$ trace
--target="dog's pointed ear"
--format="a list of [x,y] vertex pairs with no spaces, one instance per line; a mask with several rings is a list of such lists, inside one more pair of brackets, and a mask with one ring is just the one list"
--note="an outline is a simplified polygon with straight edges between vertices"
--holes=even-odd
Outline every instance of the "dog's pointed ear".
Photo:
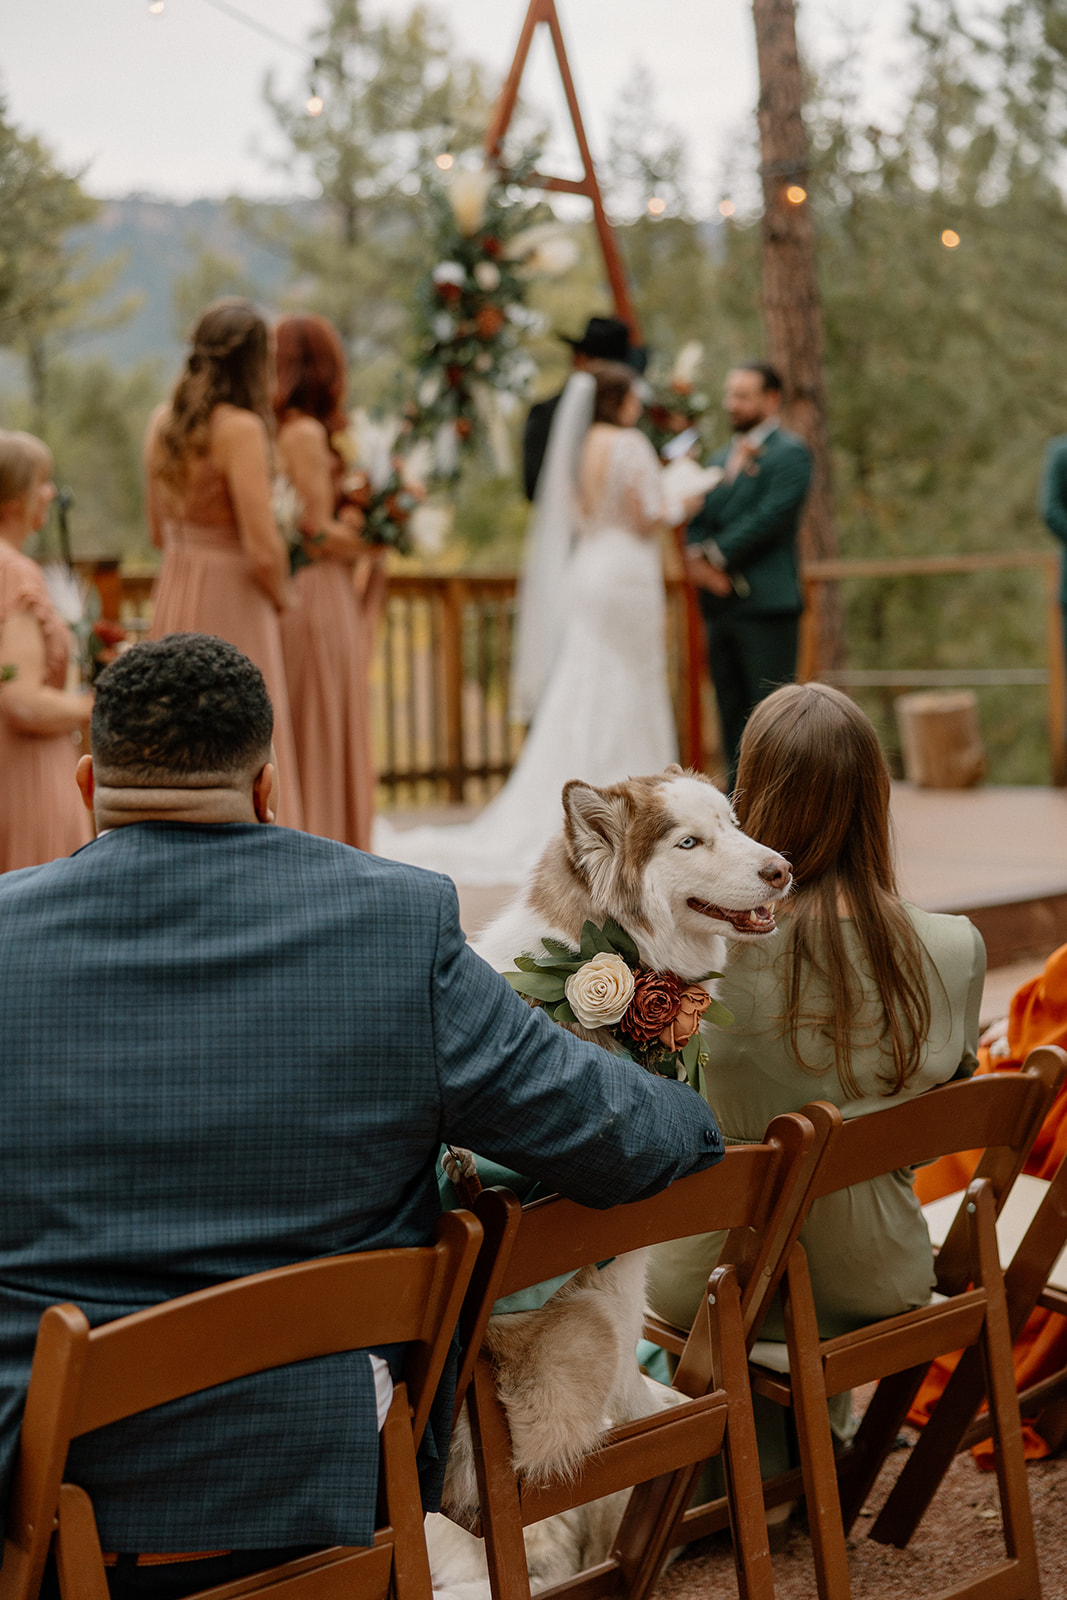
[[594,896],[599,899],[603,897],[633,809],[625,792],[615,789],[598,789],[579,780],[570,780],[564,787],[562,795],[566,849],[573,865],[584,875]]
[[670,763],[664,770],[664,775],[670,777],[681,776],[685,775],[685,771],[681,765],[677,763]]

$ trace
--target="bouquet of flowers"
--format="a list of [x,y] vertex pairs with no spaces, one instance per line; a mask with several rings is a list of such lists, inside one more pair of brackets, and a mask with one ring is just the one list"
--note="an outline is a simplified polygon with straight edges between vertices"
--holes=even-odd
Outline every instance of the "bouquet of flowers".
[[363,520],[361,535],[367,542],[391,548],[403,555],[411,555],[415,548],[410,519],[427,494],[420,475],[421,460],[414,451],[407,458],[397,450],[403,424],[395,417],[374,423],[362,409],[354,414],[349,428],[331,436],[330,445],[345,465],[338,516],[343,520],[346,505],[359,511]]
[[696,426],[711,404],[707,395],[696,388],[697,375],[703,358],[703,345],[696,341],[689,341],[679,352],[666,383],[654,386],[645,408],[643,425],[658,452],[682,434],[692,435],[692,443],[697,441]]
[[[351,519],[353,528],[366,543],[391,548],[403,555],[412,554],[417,544],[411,518],[427,495],[419,475],[425,448],[416,447],[405,457],[399,453],[398,440],[404,429],[399,419],[390,418],[374,423],[364,411],[355,412],[348,427],[331,435],[329,444],[342,463],[343,471],[336,514],[339,521],[346,521],[346,509],[359,513]],[[321,538],[309,527],[299,495],[289,481],[280,475],[273,484],[272,507],[275,521],[289,549],[291,573],[295,573],[315,558],[308,548]]]
[[696,1088],[699,1069],[707,1059],[700,1044],[699,1027],[703,1015],[722,1027],[734,1022],[729,1010],[705,991],[703,983],[722,974],[711,971],[692,983],[671,972],[658,972],[642,965],[636,943],[614,919],[608,918],[601,928],[586,920],[577,953],[556,939],[542,938],[543,955],[522,954],[514,959],[517,970],[503,973],[507,982],[533,1006],[546,1009],[560,1024],[580,1024],[584,1029],[608,1031],[619,1053],[662,1076],[687,1079]]
[[64,561],[47,562],[42,569],[49,595],[57,612],[73,633],[78,654],[78,663],[82,681],[88,685],[94,684],[101,671],[129,647],[130,641],[127,629],[119,622],[101,617],[100,596],[94,585],[76,574]]

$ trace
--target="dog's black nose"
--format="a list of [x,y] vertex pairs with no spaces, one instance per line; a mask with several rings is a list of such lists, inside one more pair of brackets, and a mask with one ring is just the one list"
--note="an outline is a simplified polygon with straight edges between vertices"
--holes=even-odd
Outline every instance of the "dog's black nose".
[[787,889],[791,881],[791,871],[782,857],[772,857],[769,861],[759,872],[759,876],[770,886],[779,890]]

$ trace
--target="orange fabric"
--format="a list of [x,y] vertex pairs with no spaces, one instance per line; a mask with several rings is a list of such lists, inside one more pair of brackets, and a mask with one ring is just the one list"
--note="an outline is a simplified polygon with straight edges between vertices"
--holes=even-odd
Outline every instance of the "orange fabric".
[[[982,1049],[978,1071],[1018,1070],[1028,1053],[1039,1046],[1053,1044],[1067,1049],[1067,948],[1065,944],[1050,956],[1041,974],[1016,990],[1010,1005],[1008,1031],[1009,1055],[994,1062]],[[1014,1345],[1014,1368],[1017,1386],[1020,1390],[1067,1367],[1067,1318],[1040,1308],[1032,1313]],[[1061,1089],[1043,1124],[1024,1170],[1034,1176],[1050,1181],[1067,1151],[1067,1090]],[[946,1157],[917,1174],[914,1186],[922,1204],[963,1188],[972,1178],[980,1153],[970,1152]],[[916,1426],[924,1425],[959,1357],[955,1355],[937,1359],[924,1381],[908,1418]],[[1027,1459],[1040,1459],[1050,1451],[1029,1420],[1024,1420],[1024,1446]],[[979,1467],[993,1470],[992,1442],[986,1440],[972,1450]]]
[[[137,1555],[136,1562],[138,1567],[158,1566],[206,1560],[230,1554],[229,1550],[220,1550],[207,1552],[187,1553],[142,1553]],[[118,1554],[113,1552],[105,1552],[102,1559],[105,1567],[115,1567],[118,1563]]]

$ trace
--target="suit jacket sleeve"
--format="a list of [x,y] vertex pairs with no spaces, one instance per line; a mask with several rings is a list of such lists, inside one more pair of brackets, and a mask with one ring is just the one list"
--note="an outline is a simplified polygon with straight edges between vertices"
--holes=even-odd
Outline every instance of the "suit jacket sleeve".
[[1062,543],[1067,544],[1067,440],[1054,440],[1046,452],[1040,499],[1040,512],[1050,531]]
[[721,485],[709,494],[702,509],[690,524],[689,541],[696,542],[708,538],[714,539],[724,559],[726,572],[744,570],[755,558],[774,545],[790,541],[795,533],[797,517],[810,483],[812,467],[810,452],[798,442],[787,447],[780,446],[771,457],[764,457],[761,468],[765,483],[756,501],[733,519],[729,515],[731,485]]
[[678,1177],[714,1164],[723,1154],[722,1138],[708,1106],[688,1085],[660,1078],[577,1038],[528,1005],[466,943],[459,925],[455,889],[449,882],[442,893],[432,995],[436,1063],[442,1108],[442,1138],[471,1148],[589,1206],[603,1208],[654,1194]]
[[533,501],[545,455],[553,416],[560,397],[556,395],[531,407],[527,417],[523,435],[523,487],[527,500]]

